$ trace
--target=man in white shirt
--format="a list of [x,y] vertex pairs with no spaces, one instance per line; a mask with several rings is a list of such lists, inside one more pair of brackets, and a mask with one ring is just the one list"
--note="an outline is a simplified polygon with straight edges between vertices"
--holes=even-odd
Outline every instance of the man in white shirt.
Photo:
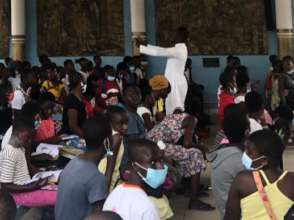
[[[156,144],[150,141],[141,139],[141,140],[130,141],[129,148],[130,161],[132,165],[127,183],[121,184],[112,191],[104,203],[103,211],[112,211],[120,215],[125,220],[160,220],[159,213],[157,208],[149,198],[144,190],[144,184],[156,189],[161,185],[162,185],[166,177],[167,171],[167,167],[162,165],[157,155],[157,148]],[[151,176],[150,173],[154,173]]]
[[188,52],[186,44],[187,39],[189,34],[187,29],[183,27],[179,27],[177,30],[175,42],[176,43],[174,47],[166,48],[149,45],[145,46],[140,44],[140,52],[147,55],[154,56],[159,56],[168,58],[165,71],[165,76],[169,81],[171,85],[171,91],[170,95],[166,98],[166,110],[167,114],[173,113],[175,109],[179,108],[184,110],[184,104],[188,88],[187,81],[184,74],[185,69],[185,65],[188,57]]

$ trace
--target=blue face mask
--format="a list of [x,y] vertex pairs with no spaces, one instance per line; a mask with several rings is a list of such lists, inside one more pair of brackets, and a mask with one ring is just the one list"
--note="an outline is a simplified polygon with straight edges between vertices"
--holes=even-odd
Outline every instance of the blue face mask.
[[156,169],[150,168],[146,169],[146,168],[137,163],[134,163],[139,167],[147,171],[146,177],[145,177],[140,173],[138,171],[138,174],[146,184],[147,184],[154,189],[156,189],[164,183],[167,175],[168,169],[167,164],[166,166],[165,164],[163,169]]
[[254,168],[252,166],[253,162],[257,161],[265,157],[263,156],[262,156],[253,160],[250,158],[246,152],[244,152],[241,161],[242,159],[242,163],[247,170],[258,170],[262,168],[263,166],[264,165],[258,166],[260,167]]
[[107,76],[107,80],[110,81],[114,81],[115,79],[115,77],[113,76]]

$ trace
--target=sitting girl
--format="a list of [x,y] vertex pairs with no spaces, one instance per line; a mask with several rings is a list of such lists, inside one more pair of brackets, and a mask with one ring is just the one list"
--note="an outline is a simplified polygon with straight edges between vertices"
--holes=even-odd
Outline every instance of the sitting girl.
[[107,182],[107,186],[110,192],[111,192],[118,182],[120,177],[120,168],[121,162],[124,152],[123,134],[124,136],[128,129],[128,118],[126,110],[120,107],[116,106],[108,107],[106,114],[109,119],[111,123],[112,129],[112,142],[105,143],[106,149],[106,157],[100,162],[98,167],[99,171],[105,175]]

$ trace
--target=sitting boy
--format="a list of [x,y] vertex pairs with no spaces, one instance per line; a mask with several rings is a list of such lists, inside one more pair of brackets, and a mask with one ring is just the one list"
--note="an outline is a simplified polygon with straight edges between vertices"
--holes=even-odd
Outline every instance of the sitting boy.
[[[126,183],[120,185],[114,189],[107,199],[103,207],[103,211],[113,211],[117,213],[125,220],[158,220],[160,219],[158,210],[147,195],[144,186],[147,185],[153,188],[157,188],[164,183],[167,173],[167,167],[162,164],[157,155],[157,148],[156,144],[150,141],[142,139],[130,141],[129,144],[129,155],[131,164],[129,177]],[[156,172],[156,176],[151,174]]]
[[87,147],[86,152],[69,162],[62,173],[60,178],[57,202],[55,208],[55,216],[56,220],[65,220],[63,219],[78,220],[83,219],[92,212],[101,209],[104,201],[107,195],[107,191],[106,178],[97,169],[98,164],[105,154],[106,153],[104,144],[111,136],[111,127],[109,121],[104,115],[98,114],[98,115],[86,121],[83,127],[83,132]]
[[14,121],[12,135],[8,144],[4,147],[0,153],[0,182],[7,191],[11,192],[17,205],[27,207],[37,207],[50,206],[54,205],[56,198],[56,191],[38,190],[47,184],[47,179],[42,179],[38,181],[32,182],[26,157],[26,150],[32,141],[33,133],[33,126],[32,121],[26,118],[19,118]]

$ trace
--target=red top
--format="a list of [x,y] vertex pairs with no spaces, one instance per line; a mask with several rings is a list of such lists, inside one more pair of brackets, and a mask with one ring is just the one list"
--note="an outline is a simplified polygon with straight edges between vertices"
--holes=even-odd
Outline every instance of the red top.
[[118,97],[120,91],[116,81],[110,81],[106,79],[102,79],[104,80],[99,80],[97,81],[98,85],[97,93],[97,97],[96,102],[97,100],[96,107],[96,112],[104,111],[107,107],[107,100],[111,98],[113,99],[114,95]]
[[222,123],[224,119],[224,110],[228,105],[233,104],[234,104],[234,96],[222,90],[219,96],[219,97],[218,114],[220,122]]
[[40,125],[36,131],[35,137],[35,141],[37,142],[41,142],[49,138],[51,138],[55,136],[56,135],[55,130],[55,125],[54,121],[50,118],[46,119],[48,120],[42,120],[40,124]]

